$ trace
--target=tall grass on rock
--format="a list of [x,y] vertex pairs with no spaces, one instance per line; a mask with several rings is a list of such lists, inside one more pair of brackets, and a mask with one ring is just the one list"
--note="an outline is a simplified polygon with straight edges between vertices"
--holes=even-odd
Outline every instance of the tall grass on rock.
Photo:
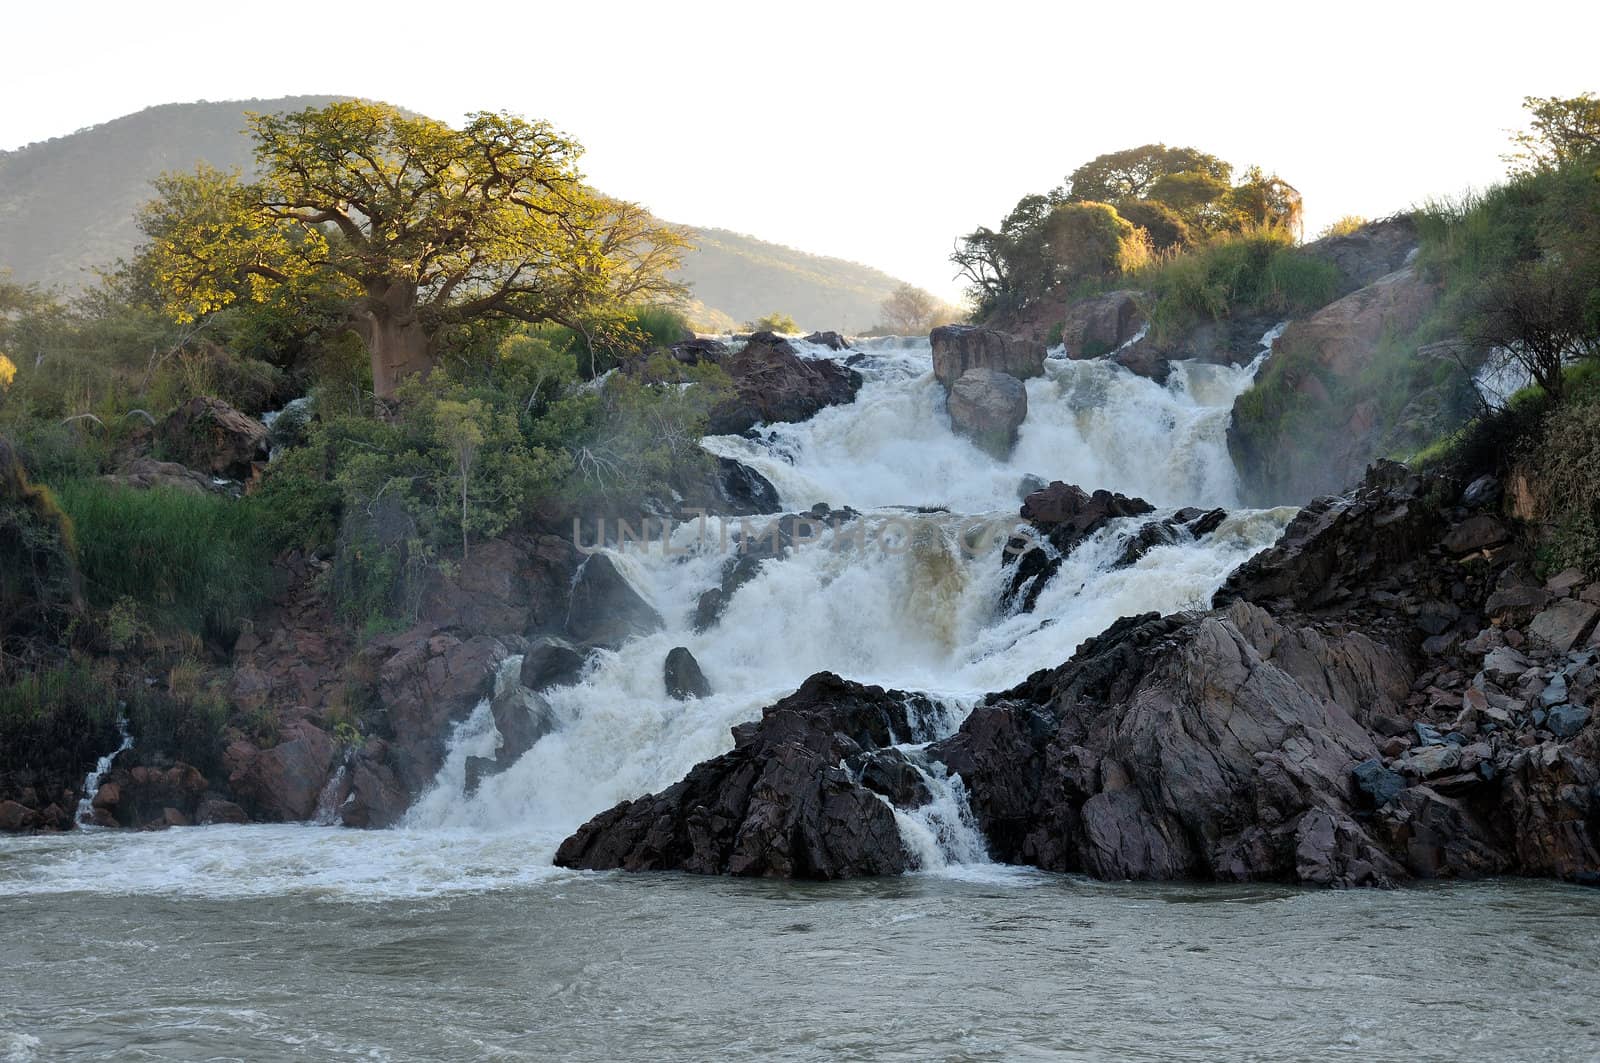
[[108,607],[126,597],[142,605],[153,618],[183,629],[226,640],[268,594],[270,549],[253,506],[230,498],[166,489],[137,491],[93,479],[64,484],[57,494],[77,533],[77,555],[86,590],[93,604]]

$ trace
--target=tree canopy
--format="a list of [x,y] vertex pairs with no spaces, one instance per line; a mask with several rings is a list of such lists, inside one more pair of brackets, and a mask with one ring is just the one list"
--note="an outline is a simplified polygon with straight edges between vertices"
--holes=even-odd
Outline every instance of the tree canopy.
[[951,257],[981,312],[1003,306],[1021,306],[1055,289],[1125,272],[1148,260],[1151,254],[1181,250],[1214,235],[1263,228],[1283,229],[1297,239],[1302,215],[1299,191],[1280,177],[1251,166],[1236,184],[1232,165],[1197,148],[1155,143],[1103,154],[1077,168],[1055,190],[1023,196],[997,230],[981,227],[962,237]]
[[260,301],[273,292],[340,297],[349,309],[345,325],[360,336],[371,355],[374,391],[392,398],[404,377],[431,367],[436,339],[447,328],[489,319],[558,323],[581,330],[622,305],[677,295],[679,289],[668,278],[686,244],[681,232],[657,222],[643,208],[598,194],[584,184],[576,165],[582,148],[547,124],[500,113],[473,113],[460,130],[380,104],[348,100],[291,114],[250,116],[260,179],[252,181],[204,167],[188,174],[163,176],[139,223],[147,238],[141,258],[171,312],[190,320],[238,301]]

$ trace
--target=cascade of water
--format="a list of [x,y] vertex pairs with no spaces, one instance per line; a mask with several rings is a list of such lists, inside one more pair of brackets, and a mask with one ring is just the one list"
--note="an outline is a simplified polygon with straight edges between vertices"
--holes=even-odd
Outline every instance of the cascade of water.
[[119,717],[117,724],[121,740],[117,748],[99,758],[94,767],[86,776],[83,787],[83,795],[76,809],[74,820],[80,827],[93,827],[93,801],[105,777],[109,772],[116,758],[123,752],[131,748],[133,744],[133,738],[128,728],[125,718]]
[[[865,542],[831,535],[766,564],[730,598],[717,625],[694,631],[693,611],[700,592],[719,583],[728,537],[715,521],[675,529],[671,556],[659,546],[609,551],[620,573],[665,619],[665,629],[595,654],[581,682],[542,692],[556,726],[510,767],[465,793],[467,758],[494,755],[499,739],[487,701],[457,727],[436,786],[411,810],[407,827],[520,833],[552,847],[583,820],[606,806],[669,786],[692,766],[731,747],[730,730],[825,668],[865,682],[929,693],[951,709],[922,741],[951,734],[978,696],[1069,658],[1079,643],[1123,615],[1203,606],[1231,569],[1275,539],[1293,512],[1237,510],[1210,536],[1154,548],[1130,567],[1117,564],[1138,519],[1112,522],[1071,553],[1029,614],[999,609],[1006,573],[999,548],[966,549],[978,527],[1002,534],[1015,526],[1019,484],[1027,474],[1142,495],[1168,512],[1182,505],[1236,506],[1238,490],[1225,439],[1232,402],[1251,382],[1260,360],[1238,367],[1178,363],[1165,387],[1105,361],[1049,360],[1043,377],[1028,382],[1029,414],[1012,457],[998,462],[951,432],[926,340],[893,338],[866,342],[850,358],[866,379],[854,404],[827,409],[803,424],[770,426],[751,437],[711,437],[706,449],[745,462],[771,479],[790,511],[822,501],[862,510]],[[931,804],[896,816],[909,849],[926,869],[984,860],[959,779],[927,770]],[[691,650],[714,689],[708,697],[681,701],[665,696],[662,661],[675,645]],[[804,357],[840,357],[824,348],[801,345]]]

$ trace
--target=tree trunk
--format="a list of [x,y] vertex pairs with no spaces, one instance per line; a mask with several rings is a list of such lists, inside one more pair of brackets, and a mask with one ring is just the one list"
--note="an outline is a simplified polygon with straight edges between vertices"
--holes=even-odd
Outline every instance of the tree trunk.
[[385,288],[370,289],[359,314],[358,330],[370,352],[374,392],[379,399],[391,400],[402,382],[411,375],[429,370],[433,364],[430,337],[416,315],[416,290],[414,285],[402,280],[393,282]]

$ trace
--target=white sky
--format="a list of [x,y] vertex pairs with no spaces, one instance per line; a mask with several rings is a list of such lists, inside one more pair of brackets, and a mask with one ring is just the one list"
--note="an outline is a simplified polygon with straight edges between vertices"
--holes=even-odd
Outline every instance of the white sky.
[[1080,162],[1104,152],[1156,140],[1198,146],[1240,165],[1258,162],[1296,184],[1305,196],[1308,234],[1347,212],[1375,216],[1498,178],[1508,128],[1521,126],[1520,97],[1600,91],[1600,3],[1584,0],[1501,3],[1255,3],[1027,3],[721,2],[406,3],[396,0],[354,5],[277,0],[271,4],[53,1],[9,4],[0,21],[0,147],[12,148],[160,103],[319,93],[375,97],[454,122],[468,110],[503,109],[550,120],[587,146],[584,168],[595,185],[680,222],[718,226],[876,266],[948,296],[957,293],[946,258],[956,234],[999,220],[1021,194],[1051,187]]

